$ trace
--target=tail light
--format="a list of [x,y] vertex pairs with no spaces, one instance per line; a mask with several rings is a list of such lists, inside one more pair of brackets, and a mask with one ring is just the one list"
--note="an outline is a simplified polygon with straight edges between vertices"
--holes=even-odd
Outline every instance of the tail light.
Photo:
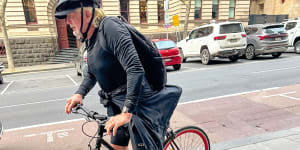
[[87,62],[87,56],[85,56],[84,59],[85,62]]
[[242,37],[246,37],[248,35],[244,34],[241,34]]
[[226,35],[224,36],[218,36],[214,37],[214,40],[222,40],[226,39]]
[[270,38],[270,36],[258,36],[259,39],[262,40],[266,38]]

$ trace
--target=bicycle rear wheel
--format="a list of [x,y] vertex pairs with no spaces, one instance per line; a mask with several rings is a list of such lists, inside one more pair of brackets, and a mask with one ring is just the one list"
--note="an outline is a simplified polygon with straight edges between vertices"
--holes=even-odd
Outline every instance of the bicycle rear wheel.
[[175,133],[174,138],[172,139],[167,139],[164,144],[164,150],[210,150],[210,143],[208,137],[205,132],[201,129],[197,127],[193,126],[188,126],[177,130]]

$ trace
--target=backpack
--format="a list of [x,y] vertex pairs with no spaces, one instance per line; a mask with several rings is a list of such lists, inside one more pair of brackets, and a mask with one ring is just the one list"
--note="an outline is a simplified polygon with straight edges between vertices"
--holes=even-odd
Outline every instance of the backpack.
[[126,19],[121,16],[118,16],[118,17],[123,25],[128,29],[137,52],[140,60],[145,71],[145,75],[153,91],[158,91],[162,90],[165,86],[167,81],[167,77],[166,68],[163,60],[156,46],[153,42],[138,31],[126,21]]

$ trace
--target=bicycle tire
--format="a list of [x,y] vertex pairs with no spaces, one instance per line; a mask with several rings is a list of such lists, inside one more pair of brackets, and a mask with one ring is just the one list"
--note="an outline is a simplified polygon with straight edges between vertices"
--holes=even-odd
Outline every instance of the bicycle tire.
[[[187,126],[177,130],[174,132],[175,136],[176,137],[172,139],[170,138],[166,139],[166,140],[164,143],[164,150],[193,150],[197,149],[198,150],[210,150],[210,144],[209,139],[206,133],[201,129],[197,127],[193,126]],[[181,137],[188,135],[188,134],[194,137],[194,138],[190,140],[184,139],[184,144],[179,144]],[[198,139],[200,142],[199,148],[198,145],[195,145],[197,147],[191,147],[194,146],[192,143],[194,141]],[[175,142],[176,146],[174,144]],[[202,145],[203,143],[203,146],[200,146]],[[177,146],[179,147],[176,147]]]

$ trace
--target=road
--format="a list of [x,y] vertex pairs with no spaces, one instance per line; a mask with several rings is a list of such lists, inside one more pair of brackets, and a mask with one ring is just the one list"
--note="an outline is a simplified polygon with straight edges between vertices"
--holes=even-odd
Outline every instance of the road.
[[[200,60],[196,58],[192,59],[188,59],[188,63],[184,63],[180,71],[173,71],[172,68],[168,68],[168,84],[180,85],[183,89],[183,94],[180,103],[188,102],[208,98],[263,89],[299,84],[300,82],[299,74],[300,70],[300,55],[292,53],[286,53],[277,59],[267,56],[259,58],[255,60],[240,60],[236,63],[232,63],[227,60],[216,60],[210,65],[202,65]],[[61,70],[42,72],[18,74],[4,76],[6,84],[0,85],[0,118],[5,125],[5,129],[10,129],[68,120],[76,119],[82,117],[77,115],[65,115],[64,109],[66,98],[72,95],[76,90],[81,81],[81,77],[76,76],[75,69],[65,69]],[[105,109],[101,106],[97,95],[98,87],[95,87],[89,94],[84,101],[85,105],[92,109],[104,113]]]

